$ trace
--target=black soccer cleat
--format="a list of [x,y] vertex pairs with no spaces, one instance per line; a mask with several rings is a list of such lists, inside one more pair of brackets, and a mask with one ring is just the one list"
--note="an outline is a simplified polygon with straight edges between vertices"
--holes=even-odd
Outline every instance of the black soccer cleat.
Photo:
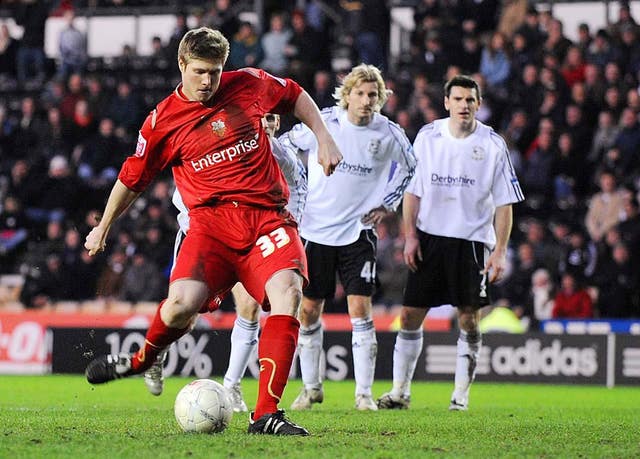
[[253,419],[253,412],[250,416],[250,423],[248,429],[248,433],[257,434],[280,435],[291,435],[308,436],[309,432],[304,428],[293,423],[285,417],[284,410],[279,410],[274,413],[265,414],[255,421]]
[[131,356],[127,354],[121,354],[119,355],[108,355],[99,357],[91,361],[87,367],[85,373],[88,382],[92,384],[102,384],[117,379],[129,376],[133,373],[131,369]]

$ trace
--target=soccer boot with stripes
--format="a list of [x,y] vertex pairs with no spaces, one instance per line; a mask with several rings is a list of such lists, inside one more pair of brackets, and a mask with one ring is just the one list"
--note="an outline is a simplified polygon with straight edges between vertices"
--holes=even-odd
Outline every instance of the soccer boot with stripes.
[[256,434],[279,435],[289,435],[308,436],[309,432],[304,428],[295,424],[286,418],[284,410],[279,410],[274,413],[269,413],[262,416],[257,420],[253,421],[253,412],[250,416],[250,423],[248,429],[248,433]]
[[129,376],[133,374],[131,367],[131,355],[127,354],[120,354],[118,355],[107,355],[96,358],[90,362],[85,371],[86,378],[90,384],[102,384],[117,379]]
[[380,409],[408,409],[410,405],[410,396],[397,396],[391,392],[387,392],[377,399],[377,407]]

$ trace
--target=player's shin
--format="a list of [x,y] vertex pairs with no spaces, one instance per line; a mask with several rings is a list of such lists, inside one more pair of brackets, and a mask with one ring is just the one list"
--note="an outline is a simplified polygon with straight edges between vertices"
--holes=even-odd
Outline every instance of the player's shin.
[[286,385],[298,339],[299,323],[297,319],[288,315],[272,315],[266,320],[258,346],[258,353],[260,364],[260,371],[258,397],[253,419],[257,420],[263,415],[269,413],[275,413],[283,392]]
[[231,349],[228,368],[224,377],[224,383],[225,387],[229,388],[239,383],[245,372],[250,358],[258,341],[258,337],[259,325],[257,321],[251,321],[239,316],[235,320],[231,336]]
[[321,320],[307,327],[301,326],[300,331],[298,345],[298,352],[300,363],[302,380],[306,389],[320,389],[322,382],[320,372],[320,363],[323,346],[323,329]]
[[468,403],[469,391],[471,384],[475,377],[480,348],[482,343],[482,336],[478,331],[468,332],[461,330],[457,343],[456,369],[455,372],[455,385],[452,397],[452,401],[461,406],[466,407]]
[[371,390],[373,382],[375,370],[377,351],[377,343],[376,334],[373,321],[370,317],[365,318],[352,318],[352,348],[356,389],[355,396],[362,395],[371,396]]
[[423,330],[421,328],[417,330],[409,330],[401,329],[398,333],[394,347],[393,362],[393,384],[392,393],[397,397],[403,397],[408,398],[410,395],[411,385],[418,359],[423,347]]
[[145,371],[151,367],[160,353],[166,348],[190,330],[189,326],[182,328],[176,328],[168,327],[163,321],[161,317],[161,310],[167,300],[160,302],[153,320],[146,334],[144,344],[142,348],[134,354],[131,360],[131,368],[133,373],[140,373]]

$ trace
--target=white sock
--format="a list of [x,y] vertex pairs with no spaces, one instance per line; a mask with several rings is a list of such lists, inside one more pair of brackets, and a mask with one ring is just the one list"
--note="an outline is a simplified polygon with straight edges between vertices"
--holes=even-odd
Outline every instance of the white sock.
[[250,358],[256,346],[258,339],[259,323],[247,320],[238,316],[235,320],[231,335],[231,348],[228,367],[224,379],[224,386],[228,388],[239,383],[245,372]]
[[411,389],[411,382],[414,375],[418,359],[422,351],[423,345],[423,330],[421,328],[416,330],[409,330],[401,329],[398,333],[394,347],[393,360],[393,382],[392,395],[399,397],[409,397]]
[[455,400],[458,404],[467,405],[468,401],[470,387],[475,377],[480,348],[482,343],[482,335],[478,332],[472,332],[468,333],[460,329],[460,334],[457,343],[457,351],[455,377],[455,385],[451,400]]
[[305,388],[310,389],[317,389],[321,387],[322,383],[320,372],[320,360],[323,348],[323,330],[322,323],[319,321],[308,327],[300,326],[298,342],[298,353],[300,362],[301,374]]
[[354,367],[354,373],[356,385],[355,394],[371,396],[375,370],[377,351],[377,340],[373,320],[370,318],[352,318],[352,348]]

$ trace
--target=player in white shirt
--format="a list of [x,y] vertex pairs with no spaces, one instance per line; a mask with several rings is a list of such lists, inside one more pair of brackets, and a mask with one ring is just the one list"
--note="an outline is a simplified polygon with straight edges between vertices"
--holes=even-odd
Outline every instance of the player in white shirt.
[[396,338],[393,361],[393,389],[376,400],[379,408],[394,409],[408,408],[410,401],[410,385],[423,344],[423,322],[429,308],[450,303],[457,307],[460,334],[458,339],[454,389],[449,410],[467,410],[469,390],[473,380],[481,344],[481,335],[478,329],[479,308],[490,303],[488,284],[502,277],[506,264],[506,250],[512,226],[512,205],[524,199],[504,140],[490,128],[474,118],[482,100],[479,88],[473,78],[457,76],[446,82],[444,104],[450,116],[424,126],[415,139],[414,150],[418,160],[416,173],[405,193],[403,203],[403,223],[405,231],[404,259],[410,269],[400,316],[401,328]]
[[[231,335],[231,348],[228,367],[224,377],[224,385],[229,391],[232,397],[234,412],[244,412],[248,411],[246,404],[243,399],[240,382],[247,368],[249,360],[253,353],[258,341],[259,323],[259,305],[249,294],[241,283],[237,283],[232,290],[237,316]],[[272,151],[282,171],[289,188],[290,194],[287,208],[296,220],[300,222],[307,192],[306,169],[294,150],[284,147],[275,136],[280,126],[280,119],[278,114],[267,114],[263,119],[263,126],[270,138]],[[145,382],[150,393],[154,395],[161,395],[163,387],[162,365],[167,352],[159,356],[156,362],[144,375]],[[180,194],[176,190],[171,201],[180,212],[177,217],[180,229],[177,235],[174,250],[174,260],[182,240],[189,230],[189,219],[188,210],[183,202]],[[215,301],[222,300],[218,297]]]
[[305,243],[309,272],[309,284],[303,291],[298,349],[304,387],[292,405],[291,409],[310,409],[313,403],[321,403],[324,397],[320,372],[323,332],[320,318],[326,297],[331,299],[335,292],[337,271],[346,293],[349,313],[352,324],[352,342],[355,382],[356,408],[362,410],[378,410],[370,392],[374,377],[377,342],[371,311],[371,297],[375,283],[376,241],[374,226],[397,207],[414,171],[416,162],[410,142],[400,127],[379,113],[388,95],[381,73],[376,67],[364,64],[353,68],[334,95],[339,105],[322,110],[322,116],[343,155],[343,160],[329,180],[324,179],[317,163],[317,144],[311,131],[302,125],[297,125],[280,139],[308,154],[309,189],[299,232]]

